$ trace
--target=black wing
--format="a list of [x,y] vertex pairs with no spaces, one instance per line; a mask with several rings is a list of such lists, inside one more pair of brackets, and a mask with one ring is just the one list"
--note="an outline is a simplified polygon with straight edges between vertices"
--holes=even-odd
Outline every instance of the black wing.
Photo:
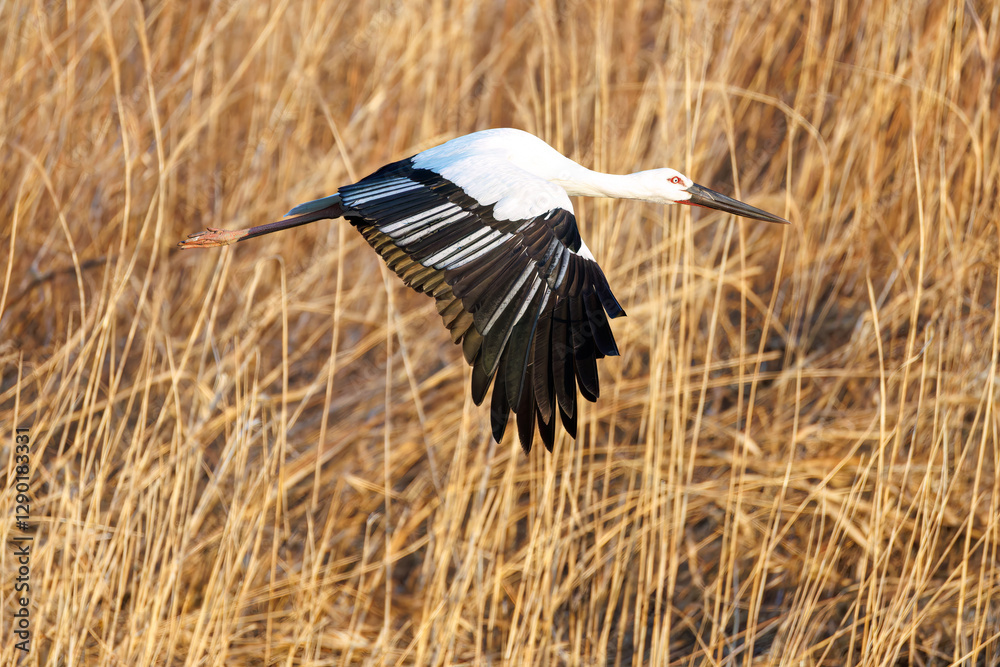
[[344,215],[403,280],[414,289],[434,296],[444,323],[472,366],[472,397],[478,406],[493,383],[491,422],[494,438],[501,441],[511,410],[515,413],[521,446],[530,452],[536,420],[546,449],[552,450],[557,410],[566,431],[575,438],[577,422],[576,390],[592,402],[600,395],[596,359],[619,353],[607,318],[625,315],[613,294],[602,271],[581,242],[573,212],[559,207],[525,220],[494,220],[492,205],[484,206],[452,182],[433,171],[415,168],[409,159],[386,166],[356,184],[339,189]]

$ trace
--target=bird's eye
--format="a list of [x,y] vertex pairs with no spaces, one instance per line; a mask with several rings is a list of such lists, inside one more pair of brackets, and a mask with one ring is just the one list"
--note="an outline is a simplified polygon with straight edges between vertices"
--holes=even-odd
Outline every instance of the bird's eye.
[[678,185],[679,185],[683,182],[679,176],[675,176],[670,179],[671,184],[672,183]]

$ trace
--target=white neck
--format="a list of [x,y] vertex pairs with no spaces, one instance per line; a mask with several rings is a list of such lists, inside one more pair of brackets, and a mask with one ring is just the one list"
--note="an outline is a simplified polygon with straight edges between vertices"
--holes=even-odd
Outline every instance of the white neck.
[[642,199],[649,194],[634,174],[617,175],[593,171],[572,162],[573,168],[560,173],[558,177],[548,179],[565,189],[570,196],[607,197],[625,199]]

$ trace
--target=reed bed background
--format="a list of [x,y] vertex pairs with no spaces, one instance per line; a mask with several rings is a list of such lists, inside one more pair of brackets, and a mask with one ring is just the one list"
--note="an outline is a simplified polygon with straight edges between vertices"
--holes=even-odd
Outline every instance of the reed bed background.
[[[0,255],[0,428],[7,481],[0,508],[4,664],[99,665],[577,664],[582,665],[988,665],[1000,662],[998,280],[1000,11],[993,2],[599,2],[154,1],[46,2],[0,3]],[[487,415],[468,398],[468,371],[427,298],[406,289],[347,224],[324,222],[218,251],[177,251],[175,242],[207,226],[235,228],[269,221],[385,164],[466,132],[501,125],[528,129],[587,166],[615,173],[672,165],[700,182],[793,220],[788,228],[636,202],[578,201],[579,225],[630,317],[613,323],[623,356],[602,361],[603,396],[584,408],[580,438],[523,455],[512,435],[492,444]],[[31,430],[31,652],[23,656],[11,636],[15,605],[13,428]]]

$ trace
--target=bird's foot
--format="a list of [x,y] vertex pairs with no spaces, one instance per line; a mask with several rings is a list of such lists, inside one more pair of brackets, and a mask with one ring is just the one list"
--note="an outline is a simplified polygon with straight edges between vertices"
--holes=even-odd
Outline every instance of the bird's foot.
[[207,228],[206,230],[189,235],[187,239],[178,243],[178,246],[185,249],[194,248],[222,246],[232,244],[247,235],[248,230],[244,230],[232,231],[214,228]]

